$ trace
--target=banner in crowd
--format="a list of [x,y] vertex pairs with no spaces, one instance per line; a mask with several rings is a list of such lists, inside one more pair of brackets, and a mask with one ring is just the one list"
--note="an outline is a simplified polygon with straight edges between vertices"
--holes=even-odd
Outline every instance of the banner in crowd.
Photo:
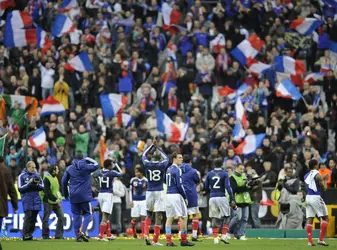
[[[9,213],[7,218],[4,218],[4,222],[6,225],[7,233],[7,237],[22,237],[22,232],[24,219],[24,215],[23,208],[21,200],[19,202],[19,210],[17,214],[14,214],[11,203],[12,202],[8,201]],[[64,216],[65,220],[64,225],[64,237],[71,238],[75,238],[75,233],[74,233],[72,216],[70,203],[67,199],[62,202],[62,206],[64,211]],[[90,237],[97,237],[99,230],[99,217],[98,213],[93,212],[92,217],[93,218],[88,227],[88,233]],[[43,210],[39,212],[35,226],[33,237],[40,238],[42,237],[42,228],[43,214]],[[54,237],[57,223],[57,218],[55,213],[52,213],[49,218],[49,222],[50,236]],[[92,200],[91,204],[93,208],[97,206],[97,201]],[[4,232],[2,232],[3,237]]]

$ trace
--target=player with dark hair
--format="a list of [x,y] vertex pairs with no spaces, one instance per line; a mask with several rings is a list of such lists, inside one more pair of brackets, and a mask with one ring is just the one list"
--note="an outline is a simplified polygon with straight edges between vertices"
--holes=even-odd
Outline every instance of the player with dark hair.
[[166,216],[167,218],[165,227],[166,237],[166,246],[176,246],[172,241],[172,233],[171,231],[172,223],[175,217],[180,217],[181,237],[181,246],[193,246],[195,245],[187,240],[187,221],[188,217],[187,210],[187,205],[188,203],[186,193],[182,183],[182,171],[179,167],[182,163],[183,159],[181,153],[174,152],[172,155],[172,165],[167,169],[166,174],[166,183],[167,187],[166,202]]
[[[88,157],[84,158],[82,154],[78,153],[70,166],[66,170],[62,179],[62,190],[63,194],[66,199],[70,196],[71,210],[73,215],[74,229],[77,238],[77,242],[89,242],[88,238],[85,233],[90,222],[92,213],[90,201],[92,200],[91,177],[91,173],[95,172],[99,168],[99,164],[94,160]],[[84,217],[82,225],[82,215]],[[69,186],[69,193],[68,190],[68,184]],[[82,229],[80,232],[80,227]]]
[[183,163],[180,167],[180,168],[182,172],[182,180],[183,186],[186,192],[186,195],[188,203],[187,208],[187,212],[189,216],[192,216],[192,241],[200,241],[198,240],[198,236],[197,234],[199,225],[199,221],[198,214],[199,216],[198,200],[198,196],[197,192],[196,187],[200,182],[200,178],[199,174],[196,170],[191,167],[191,160],[189,156],[184,154],[183,159]]
[[231,205],[235,210],[236,206],[232,190],[230,184],[229,176],[227,172],[222,168],[223,164],[223,160],[220,158],[214,159],[214,169],[208,173],[206,178],[205,185],[205,189],[210,192],[209,209],[209,216],[212,220],[212,227],[214,239],[214,244],[219,244],[218,234],[219,232],[219,226],[223,225],[222,229],[221,240],[224,244],[229,244],[227,234],[230,217],[230,206],[228,200],[226,196],[226,190],[230,198]]
[[[93,178],[98,179],[99,187],[99,193],[97,198],[102,214],[102,219],[100,224],[99,239],[101,241],[108,241],[114,239],[111,233],[109,217],[112,212],[113,208],[113,181],[115,177],[122,177],[122,172],[117,163],[116,163],[109,159],[106,159],[104,163],[103,169],[98,171],[93,174]],[[119,172],[112,170],[115,166],[119,171]],[[107,236],[107,240],[104,237],[105,232]]]
[[144,169],[139,165],[138,164],[135,168],[135,177],[130,180],[130,199],[131,215],[132,221],[131,219],[131,224],[134,238],[137,238],[136,227],[137,223],[139,219],[140,218],[142,222],[142,230],[141,235],[142,239],[144,236],[145,222],[145,218],[147,214],[146,209],[146,193],[148,180],[144,177]]
[[309,166],[310,172],[305,175],[304,180],[306,187],[307,191],[306,202],[306,211],[307,223],[306,228],[308,239],[308,246],[315,246],[312,239],[312,224],[315,217],[319,218],[321,222],[320,229],[320,234],[319,239],[317,245],[328,246],[328,244],[324,240],[324,236],[327,230],[328,226],[328,210],[324,201],[321,197],[321,192],[325,191],[326,189],[323,183],[322,177],[318,171],[318,162],[315,158],[309,161]]
[[[146,149],[142,156],[142,162],[144,166],[146,173],[146,177],[148,181],[148,185],[146,195],[146,202],[147,216],[145,220],[145,240],[147,245],[154,245],[163,246],[158,241],[160,235],[161,225],[163,217],[163,212],[165,212],[164,199],[164,179],[166,168],[168,164],[169,160],[168,156],[165,154],[161,148],[157,147],[157,143],[155,139],[154,142],[150,147]],[[149,230],[151,223],[151,219],[154,212],[155,214],[154,236],[151,244],[149,237]]]

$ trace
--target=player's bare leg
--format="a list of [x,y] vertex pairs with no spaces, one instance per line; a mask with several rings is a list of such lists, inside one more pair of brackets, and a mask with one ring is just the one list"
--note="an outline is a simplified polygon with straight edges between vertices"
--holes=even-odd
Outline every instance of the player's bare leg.
[[180,225],[181,229],[181,246],[194,246],[195,244],[191,242],[190,243],[187,239],[187,225],[188,217],[183,218],[182,216]]
[[162,246],[162,244],[158,242],[160,236],[161,226],[162,221],[163,217],[162,212],[156,212],[155,215],[155,219],[154,232],[154,236],[152,241],[152,245],[161,246]]
[[324,237],[326,232],[327,232],[328,224],[328,217],[326,216],[319,218],[321,219],[320,230],[320,234],[319,239],[317,244],[323,246],[329,246],[329,244],[324,241]]

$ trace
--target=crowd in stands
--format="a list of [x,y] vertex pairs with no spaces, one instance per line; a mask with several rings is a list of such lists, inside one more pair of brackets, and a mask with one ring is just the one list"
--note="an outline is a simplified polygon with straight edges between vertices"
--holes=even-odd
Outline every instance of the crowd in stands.
[[[154,137],[158,135],[158,145],[168,153],[178,150],[192,157],[192,166],[204,176],[212,166],[213,159],[224,157],[224,167],[231,172],[238,162],[244,162],[247,169],[253,169],[261,178],[264,187],[275,187],[277,181],[285,175],[284,168],[291,165],[295,176],[301,180],[308,171],[308,161],[316,157],[320,162],[320,172],[328,188],[337,187],[336,147],[337,143],[337,78],[336,56],[327,48],[326,41],[337,41],[337,6],[329,5],[329,1],[303,0],[298,1],[284,0],[225,0],[221,1],[165,0],[78,0],[78,6],[67,12],[76,26],[73,32],[53,40],[53,44],[46,52],[34,47],[10,48],[0,45],[0,94],[33,96],[39,101],[53,95],[66,109],[65,114],[40,117],[39,110],[28,119],[28,137],[42,125],[47,133],[47,141],[43,148],[35,149],[27,145],[24,113],[20,102],[9,107],[4,98],[0,97],[0,136],[7,134],[4,156],[6,164],[11,170],[14,180],[21,172],[27,159],[35,162],[42,174],[51,163],[60,166],[60,178],[77,151],[101,161],[114,156],[125,173],[122,181],[127,187],[134,174],[134,167],[139,164],[143,150],[138,147],[139,140],[145,142],[144,148],[152,143]],[[254,33],[266,42],[256,59],[267,64],[274,64],[274,56],[287,55],[305,62],[307,73],[316,72],[325,72],[324,79],[311,83],[303,81],[305,75],[301,75],[296,84],[303,97],[297,101],[276,96],[275,88],[280,81],[278,74],[272,69],[260,75],[253,74],[248,68],[243,66],[232,56],[231,51]],[[244,138],[234,140],[232,134],[236,122],[234,102],[226,95],[220,96],[217,89],[225,87],[235,90],[244,84],[248,85],[241,97],[249,125],[245,130],[246,135],[266,133],[261,146],[251,155],[238,155],[236,148]],[[128,103],[124,111],[134,118],[131,126],[121,125],[116,118],[108,119],[103,116],[99,95],[111,93],[122,93],[128,97]],[[30,0],[23,9],[31,14],[35,22],[49,32],[61,1]],[[177,127],[183,127],[189,118],[189,128],[184,140],[179,143],[170,143],[164,135],[157,132],[156,107],[168,114]],[[321,18],[324,22],[312,35],[304,36],[291,29],[290,22],[299,17],[304,18]],[[73,72],[64,68],[66,62],[82,51],[87,51],[93,67],[91,72]],[[170,19],[178,19],[177,26],[165,27],[166,8],[170,8]],[[11,9],[7,9],[2,18],[0,32],[0,42],[2,45],[5,34],[5,17]],[[319,94],[318,104],[314,105]]]

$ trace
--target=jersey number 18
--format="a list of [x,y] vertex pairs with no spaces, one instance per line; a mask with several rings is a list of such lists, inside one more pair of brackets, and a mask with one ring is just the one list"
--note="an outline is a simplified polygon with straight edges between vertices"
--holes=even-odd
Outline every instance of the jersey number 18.
[[161,179],[161,171],[159,170],[148,170],[149,181],[160,181]]

